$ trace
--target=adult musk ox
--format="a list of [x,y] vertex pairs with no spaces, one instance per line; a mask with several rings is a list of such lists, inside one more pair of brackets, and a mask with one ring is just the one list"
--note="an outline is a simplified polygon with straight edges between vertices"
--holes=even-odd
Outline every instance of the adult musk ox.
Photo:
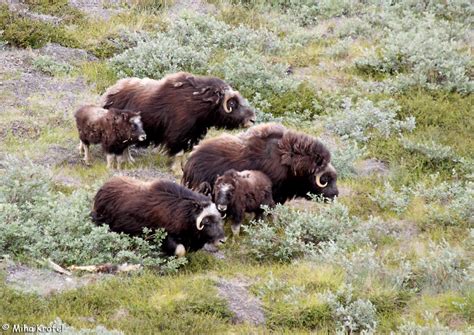
[[195,76],[188,73],[180,72],[166,76],[160,80],[132,78],[128,78],[120,80],[106,91],[102,98],[103,108],[115,108],[140,110],[145,131],[147,135],[147,144],[152,143],[163,146],[169,155],[173,156],[182,151],[189,150],[204,137],[210,127],[227,128],[250,127],[255,121],[255,113],[241,95],[222,80],[214,77],[207,77]]
[[97,224],[107,224],[112,231],[126,233],[132,235],[142,235],[144,227],[153,230],[163,228],[167,233],[163,246],[163,251],[170,255],[184,256],[186,252],[200,249],[207,243],[218,244],[224,241],[224,234],[221,216],[216,207],[207,196],[194,192],[176,183],[165,180],[158,180],[151,182],[143,182],[135,179],[123,177],[114,177],[105,183],[99,190],[95,196],[92,217]]
[[124,152],[126,150],[127,158],[132,161],[128,147],[133,144],[146,139],[146,135],[143,129],[141,119],[140,112],[112,108],[107,110],[93,105],[87,105],[78,109],[74,114],[79,135],[80,141],[79,148],[80,154],[84,153],[84,159],[86,164],[90,164],[89,144],[102,144],[103,149],[106,154],[107,160],[107,167],[112,168],[114,159],[117,159],[117,168],[120,170]]
[[251,170],[237,171],[233,169],[227,171],[216,179],[214,186],[213,194],[214,200],[219,211],[226,213],[232,221],[231,228],[234,235],[238,235],[240,231],[240,226],[244,218],[244,213],[255,213],[255,219],[260,219],[264,211],[261,207],[263,205],[271,207],[275,205],[272,195],[272,184],[270,179],[263,173],[259,171]]
[[290,130],[281,125],[275,124],[264,124],[251,128],[238,136],[224,135],[204,141],[194,149],[184,167],[183,183],[192,189],[196,188],[203,182],[208,182],[212,188],[217,177],[230,169],[234,169],[238,171],[249,170],[257,170],[266,174],[272,182],[273,199],[279,203],[283,203],[287,200],[294,197],[307,197],[308,192],[329,198],[333,198],[339,194],[336,183],[337,173],[330,163],[330,154],[328,150],[319,140],[306,134]]

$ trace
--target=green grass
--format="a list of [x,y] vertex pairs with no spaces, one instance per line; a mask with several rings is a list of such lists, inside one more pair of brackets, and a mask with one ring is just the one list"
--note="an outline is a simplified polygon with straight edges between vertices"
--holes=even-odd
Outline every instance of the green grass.
[[[473,323],[474,297],[472,290],[467,292],[445,290],[440,293],[419,289],[416,268],[404,287],[396,288],[388,277],[388,271],[399,268],[402,261],[416,262],[426,255],[429,244],[447,242],[455,248],[468,250],[469,223],[449,214],[451,209],[448,204],[431,202],[419,197],[411,197],[406,210],[400,213],[380,207],[372,198],[389,181],[395,190],[424,183],[430,187],[431,175],[438,174],[440,182],[466,181],[470,179],[465,163],[447,159],[439,161],[419,151],[404,148],[398,136],[383,138],[377,136],[366,144],[367,154],[359,159],[374,158],[384,161],[390,170],[386,176],[351,176],[337,182],[347,192],[338,200],[347,207],[350,214],[367,221],[373,215],[387,222],[413,228],[400,236],[373,231],[369,232],[376,259],[381,261],[386,272],[353,274],[334,264],[320,264],[304,258],[285,263],[268,260],[258,261],[249,255],[246,234],[228,241],[222,249],[226,259],[218,259],[204,250],[188,255],[188,263],[173,275],[162,276],[149,270],[129,275],[118,275],[79,289],[44,297],[18,292],[4,283],[5,272],[0,271],[0,314],[4,323],[46,324],[58,317],[75,328],[94,328],[98,325],[132,334],[176,334],[280,334],[333,333],[337,324],[332,308],[320,297],[326,292],[336,292],[352,282],[354,299],[368,300],[376,307],[377,333],[391,333],[407,320],[427,325],[424,315],[427,311],[454,330],[464,330]],[[357,79],[379,81],[390,78],[388,74],[366,73],[352,66],[350,62],[374,41],[357,39],[345,57],[336,60],[325,52],[337,41],[334,37],[317,37],[308,44],[271,57],[272,61],[290,64],[303,72],[304,80],[297,89],[278,95],[269,93],[265,96],[274,115],[282,117],[285,125],[315,136],[324,134],[324,117],[338,108],[341,97],[357,95],[376,101],[392,98],[402,107],[398,119],[415,116],[417,127],[412,133],[404,133],[404,137],[415,143],[435,142],[452,148],[453,157],[474,160],[474,120],[472,116],[473,96],[442,92],[430,92],[416,88],[401,94],[375,94],[359,91]],[[118,79],[107,59],[129,46],[122,32],[151,32],[166,29],[170,1],[134,1],[129,9],[106,20],[88,17],[62,1],[28,0],[28,6],[34,11],[64,18],[58,27],[9,12],[4,5],[0,7],[0,30],[4,30],[2,39],[22,48],[38,48],[49,42],[83,48],[100,59],[77,64],[67,77],[53,73],[57,80],[85,79],[92,89],[77,101],[91,103]],[[78,138],[71,111],[58,110],[57,103],[66,97],[61,92],[29,96],[28,105],[20,109],[9,107],[16,94],[6,89],[0,93],[0,99],[5,105],[0,122],[0,152],[41,160],[57,145],[69,153],[74,162],[50,166],[55,176],[71,177],[82,188],[93,189],[114,174],[106,168],[105,156],[99,146],[92,146],[92,166],[83,165],[77,148]],[[260,1],[210,1],[218,10],[210,14],[233,26],[243,24],[254,29],[268,28],[283,37],[286,33],[274,22],[282,13]],[[249,293],[261,300],[267,323],[259,327],[248,324],[233,324],[230,308],[216,288],[219,279],[246,281]],[[137,156],[135,165],[125,164],[125,170],[142,169],[170,173],[171,159],[151,149]],[[5,71],[0,77],[4,81],[21,79],[19,72]],[[58,183],[57,190],[68,195],[77,187]],[[225,51],[221,49],[211,57],[213,64],[223,62]],[[334,93],[318,84],[338,79]],[[224,132],[235,134],[241,132],[211,129],[206,138],[216,137]],[[330,204],[314,206],[306,205],[311,211]],[[13,127],[23,127],[20,133],[14,133]],[[241,91],[246,97],[255,93]],[[356,251],[354,245],[346,253]],[[306,108],[310,115],[301,115]],[[123,41],[122,47],[113,41]],[[316,114],[318,122],[311,121]],[[225,233],[230,236],[228,224]]]

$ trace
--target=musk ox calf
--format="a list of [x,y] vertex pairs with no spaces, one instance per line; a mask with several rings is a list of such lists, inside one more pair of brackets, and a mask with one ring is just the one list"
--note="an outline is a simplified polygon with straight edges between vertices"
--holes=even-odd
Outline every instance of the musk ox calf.
[[184,256],[186,252],[200,249],[207,243],[216,245],[224,241],[224,235],[222,219],[215,205],[208,197],[190,190],[173,182],[165,180],[158,180],[151,182],[143,182],[135,179],[124,177],[114,177],[108,181],[100,188],[95,197],[92,215],[93,220],[99,224],[107,224],[112,231],[126,233],[132,235],[142,235],[144,227],[153,230],[163,228],[167,233],[163,246],[163,251],[169,255]]
[[222,80],[214,77],[195,76],[188,73],[180,72],[166,76],[160,80],[132,78],[121,79],[104,93],[102,100],[103,108],[114,108],[140,110],[144,129],[147,135],[146,145],[150,143],[163,146],[167,153],[171,156],[190,149],[204,137],[210,127],[227,128],[250,127],[255,121],[255,113],[241,95]]
[[238,235],[240,231],[240,226],[243,220],[245,213],[254,213],[257,220],[260,219],[264,211],[261,207],[263,205],[271,207],[275,205],[272,195],[272,184],[270,179],[263,173],[259,171],[250,170],[238,171],[232,169],[227,171],[216,179],[213,192],[213,197],[219,211],[226,214],[233,221],[231,225],[232,231],[234,235]]
[[330,163],[330,152],[320,141],[311,136],[288,129],[281,125],[275,124],[264,124],[251,128],[238,136],[224,135],[204,141],[194,149],[184,167],[183,183],[193,189],[198,187],[202,182],[207,182],[212,188],[218,175],[222,175],[226,170],[233,169],[238,171],[249,170],[257,170],[266,174],[272,182],[272,193],[274,201],[281,203],[294,197],[308,197],[308,193],[316,194],[331,199],[338,195],[338,191],[336,183],[337,173]]
[[127,158],[133,161],[127,148],[133,144],[146,139],[146,135],[142,126],[141,117],[139,112],[127,110],[121,110],[113,108],[107,110],[96,106],[88,105],[80,108],[74,113],[80,140],[79,148],[80,154],[84,153],[84,159],[86,164],[90,164],[89,144],[101,144],[107,158],[107,167],[112,169],[115,158],[117,162],[117,168],[120,169],[123,161],[123,154],[126,150]]

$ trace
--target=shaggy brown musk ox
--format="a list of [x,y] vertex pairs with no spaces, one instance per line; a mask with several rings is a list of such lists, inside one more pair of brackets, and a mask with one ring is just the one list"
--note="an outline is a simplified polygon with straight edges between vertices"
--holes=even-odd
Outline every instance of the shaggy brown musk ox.
[[78,109],[74,114],[79,135],[80,141],[79,148],[80,154],[84,153],[84,159],[86,164],[90,164],[89,144],[101,144],[107,158],[107,167],[112,169],[114,160],[117,159],[117,168],[120,170],[124,152],[129,160],[133,161],[127,148],[133,144],[146,139],[146,135],[143,129],[141,119],[140,113],[135,111],[116,109],[117,108],[105,109],[91,105],[87,105]]
[[131,78],[121,79],[104,93],[101,101],[104,108],[115,108],[140,110],[145,131],[147,135],[147,140],[144,144],[162,145],[169,155],[173,156],[180,152],[189,150],[203,138],[210,127],[232,129],[240,127],[250,127],[255,121],[255,113],[241,95],[222,80],[214,77],[195,76],[189,73],[181,72],[165,76],[162,80]]
[[290,130],[279,124],[263,124],[251,128],[247,131],[237,136],[225,135],[203,141],[192,152],[184,167],[183,184],[193,189],[198,187],[202,182],[207,182],[212,188],[218,175],[223,175],[228,169],[234,169],[238,171],[249,170],[257,170],[266,174],[271,179],[273,199],[280,204],[294,197],[308,197],[308,193],[319,195],[331,199],[338,195],[338,191],[336,183],[337,174],[330,162],[330,152],[319,140],[306,134]]
[[213,197],[219,211],[226,214],[232,221],[231,227],[234,235],[238,235],[240,231],[240,226],[244,218],[244,213],[254,213],[256,220],[260,219],[264,211],[261,205],[272,207],[275,205],[272,195],[272,182],[263,172],[252,170],[237,171],[232,169],[227,171],[216,179],[214,186]]
[[107,224],[112,231],[126,233],[132,235],[142,235],[144,227],[153,230],[163,228],[167,233],[163,246],[163,251],[170,255],[183,256],[186,252],[200,249],[207,243],[218,244],[225,240],[223,228],[222,219],[215,205],[208,197],[190,190],[169,180],[158,180],[150,182],[143,182],[129,177],[113,177],[100,188],[95,197],[92,214],[92,219],[99,224]]

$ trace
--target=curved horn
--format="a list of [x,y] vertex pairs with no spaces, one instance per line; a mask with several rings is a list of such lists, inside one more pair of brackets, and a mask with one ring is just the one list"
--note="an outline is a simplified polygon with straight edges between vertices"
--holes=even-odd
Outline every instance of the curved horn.
[[232,112],[232,108],[228,109],[227,104],[228,100],[238,94],[238,92],[233,90],[232,88],[229,88],[225,90],[225,91],[223,103],[223,107],[225,112],[227,113],[231,113]]
[[204,224],[203,226],[200,221],[197,221],[196,224],[196,226],[198,230],[202,230],[204,228]]
[[316,175],[316,185],[321,188],[325,188],[328,184],[328,182],[327,182],[324,184],[321,183],[320,179],[323,174],[323,173],[327,172],[325,170],[321,172]]

